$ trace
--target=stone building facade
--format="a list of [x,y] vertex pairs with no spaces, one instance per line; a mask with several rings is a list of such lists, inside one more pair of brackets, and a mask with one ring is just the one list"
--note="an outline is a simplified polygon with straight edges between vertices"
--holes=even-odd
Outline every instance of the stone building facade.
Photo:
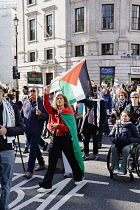
[[27,72],[35,71],[43,73],[43,84],[46,85],[54,78],[60,74],[68,70],[80,61],[85,58],[87,62],[88,70],[91,80],[95,80],[96,85],[100,85],[103,79],[109,85],[114,83],[114,78],[118,78],[119,83],[140,83],[140,0],[57,0],[18,0],[18,17],[19,21],[18,32],[18,69],[20,72],[20,78],[19,83],[20,87],[27,84]]

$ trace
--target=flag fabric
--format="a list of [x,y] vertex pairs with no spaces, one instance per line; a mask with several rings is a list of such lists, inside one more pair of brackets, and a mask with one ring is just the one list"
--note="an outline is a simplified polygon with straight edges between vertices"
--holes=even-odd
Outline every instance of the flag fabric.
[[79,141],[77,135],[77,128],[75,118],[73,114],[72,110],[71,110],[68,108],[64,108],[60,114],[60,116],[61,116],[68,127],[72,137],[72,143],[74,154],[75,157],[78,163],[80,168],[83,175],[84,178],[85,169],[84,171],[84,165],[82,157],[82,153],[80,148]]
[[60,78],[59,81],[60,88],[63,93],[67,98],[70,103],[71,104],[76,103],[74,102],[79,101],[88,97],[91,97],[93,94],[92,88],[89,76],[87,69],[86,60],[84,59],[74,67],[68,71],[65,75]]

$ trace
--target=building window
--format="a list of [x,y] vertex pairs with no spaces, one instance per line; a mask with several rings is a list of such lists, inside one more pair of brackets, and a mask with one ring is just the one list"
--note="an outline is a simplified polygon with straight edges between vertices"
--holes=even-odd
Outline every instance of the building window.
[[29,62],[35,62],[35,52],[30,52],[29,55]]
[[28,0],[28,5],[33,4],[35,4],[35,0]]
[[35,40],[35,19],[31,19],[33,20],[29,20],[29,31],[30,29],[29,34],[29,39],[30,41]]
[[114,27],[114,5],[112,4],[110,5],[102,5],[102,29],[113,29]]
[[140,6],[136,5],[132,5],[132,30],[140,30]]
[[46,31],[48,35],[45,36],[49,37],[47,36],[52,36],[52,15],[47,15],[46,18]]
[[46,51],[46,59],[48,60],[52,60],[53,58],[53,50],[51,49],[47,50]]
[[84,7],[79,8],[75,9],[75,32],[80,32],[84,31]]
[[131,44],[131,55],[140,55],[139,53],[140,51],[139,52],[140,45],[138,44]]
[[84,45],[78,45],[80,46],[76,46],[75,49],[75,57],[84,56]]
[[102,55],[113,55],[113,44],[112,43],[110,44],[102,44]]

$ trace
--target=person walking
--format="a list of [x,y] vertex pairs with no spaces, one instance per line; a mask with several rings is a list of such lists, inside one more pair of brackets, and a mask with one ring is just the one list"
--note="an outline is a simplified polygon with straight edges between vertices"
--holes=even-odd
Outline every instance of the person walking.
[[[37,171],[45,169],[45,165],[43,157],[38,145],[42,134],[44,123],[44,121],[48,120],[48,114],[43,104],[42,98],[39,95],[39,90],[33,87],[33,88],[30,89],[30,92],[29,99],[24,102],[21,112],[22,117],[24,118],[25,128],[26,137],[27,137],[30,147],[30,151],[29,155],[27,173],[23,175],[28,179],[30,179],[31,178],[33,174],[33,170]],[[37,158],[39,165],[34,169],[36,158]]]
[[3,97],[2,98],[3,91],[1,85],[0,88],[0,172],[1,188],[0,205],[0,209],[5,210],[9,209],[8,206],[9,199],[10,193],[10,189],[13,175],[14,163],[15,159],[14,148],[13,142],[15,141],[15,136],[24,134],[24,124],[21,116],[17,106],[14,104],[9,103],[7,99]]
[[97,93],[97,88],[96,86],[91,88],[93,88],[93,97],[91,97],[87,99],[82,100],[81,102],[85,104],[85,113],[83,117],[83,120],[81,128],[81,133],[82,133],[84,137],[83,141],[84,145],[84,151],[83,160],[85,160],[89,159],[89,144],[91,136],[93,137],[93,155],[92,159],[95,160],[98,158],[98,148],[101,147],[102,136],[103,126],[104,121],[106,116],[106,112],[105,103],[103,99],[102,98],[98,98]]
[[81,184],[84,176],[84,166],[82,158],[82,152],[81,154],[76,128],[76,123],[73,111],[66,97],[61,93],[57,93],[56,97],[54,99],[53,104],[51,107],[49,100],[50,85],[45,88],[44,99],[44,105],[46,109],[49,114],[49,120],[47,128],[48,128],[51,133],[52,136],[50,144],[48,169],[46,174],[42,182],[39,183],[40,188],[37,190],[39,193],[43,193],[51,190],[52,188],[52,180],[54,175],[57,162],[60,153],[63,151],[72,169],[75,182],[76,185]]

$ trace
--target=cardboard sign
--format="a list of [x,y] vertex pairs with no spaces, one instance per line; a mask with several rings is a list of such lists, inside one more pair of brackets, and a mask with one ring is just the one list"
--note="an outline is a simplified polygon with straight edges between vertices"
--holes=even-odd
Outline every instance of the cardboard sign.
[[40,72],[27,72],[28,86],[31,87],[43,87],[43,82],[42,73]]

